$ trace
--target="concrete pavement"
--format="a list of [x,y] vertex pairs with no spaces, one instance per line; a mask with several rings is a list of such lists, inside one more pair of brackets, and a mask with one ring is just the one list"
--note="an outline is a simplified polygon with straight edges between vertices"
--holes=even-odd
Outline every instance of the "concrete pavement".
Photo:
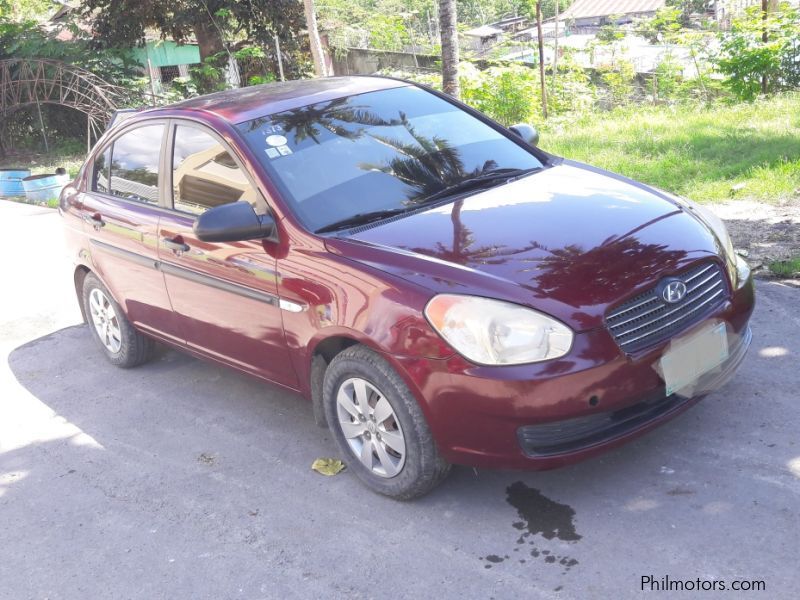
[[[310,406],[298,397],[226,369],[165,349],[152,364],[124,372],[103,361],[81,321],[61,243],[59,216],[50,210],[0,201],[0,539],[0,598],[212,598],[626,598],[641,597],[640,577],[717,581],[764,580],[767,590],[738,597],[796,598],[800,547],[800,368],[800,291],[774,282],[759,282],[753,346],[737,378],[684,415],[638,441],[593,461],[545,474],[456,469],[442,488],[414,503],[397,503],[369,492],[348,472],[326,479],[308,468],[315,458],[338,455],[330,435],[313,424]],[[705,594],[662,592],[655,597],[701,597]]]

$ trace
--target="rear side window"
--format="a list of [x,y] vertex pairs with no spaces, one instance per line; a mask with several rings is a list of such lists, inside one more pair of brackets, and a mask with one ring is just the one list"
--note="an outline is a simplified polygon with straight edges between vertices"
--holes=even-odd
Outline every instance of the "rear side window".
[[212,207],[244,200],[257,209],[257,194],[245,174],[239,167],[233,158],[217,139],[208,133],[195,127],[177,125],[175,129],[173,159],[172,164],[173,170],[172,179],[173,207],[177,210],[194,214],[199,214]]
[[111,195],[126,199],[152,204],[158,204],[158,183],[160,152],[164,130],[164,125],[150,125],[137,128],[124,134],[114,141],[110,169],[110,191]]
[[110,146],[103,151],[104,152],[95,158],[93,169],[92,190],[95,191],[107,194],[109,193],[109,169],[111,153],[111,148]]

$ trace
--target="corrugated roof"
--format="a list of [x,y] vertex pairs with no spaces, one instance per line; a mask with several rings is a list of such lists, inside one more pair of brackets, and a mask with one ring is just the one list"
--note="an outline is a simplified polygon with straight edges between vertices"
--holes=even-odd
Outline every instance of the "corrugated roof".
[[464,35],[475,37],[489,37],[500,34],[504,33],[503,30],[489,25],[484,25],[464,32]]
[[576,19],[594,17],[600,17],[612,15],[623,15],[633,13],[653,12],[665,6],[666,0],[576,0],[566,11],[565,9],[560,18],[567,19],[571,18]]

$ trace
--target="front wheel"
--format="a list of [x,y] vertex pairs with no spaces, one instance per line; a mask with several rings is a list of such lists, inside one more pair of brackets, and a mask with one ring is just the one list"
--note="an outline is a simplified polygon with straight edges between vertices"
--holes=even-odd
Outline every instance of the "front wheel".
[[450,466],[440,456],[423,414],[416,400],[400,377],[380,355],[360,344],[344,350],[332,360],[325,373],[323,395],[327,420],[347,465],[371,490],[398,499],[406,500],[424,495],[434,488],[447,476]]

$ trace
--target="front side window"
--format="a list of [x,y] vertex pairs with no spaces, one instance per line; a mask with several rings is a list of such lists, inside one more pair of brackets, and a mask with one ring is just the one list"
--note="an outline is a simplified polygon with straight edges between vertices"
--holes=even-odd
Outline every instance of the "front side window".
[[255,209],[257,205],[257,193],[242,170],[217,139],[208,133],[195,127],[179,125],[175,129],[172,168],[173,207],[180,211],[195,214],[199,214],[210,208],[224,204],[240,201],[249,202]]
[[122,198],[152,204],[158,204],[159,194],[158,182],[160,153],[164,129],[164,125],[150,125],[137,128],[122,135],[113,142],[110,171],[110,194]]
[[443,99],[420,88],[409,86],[372,92],[331,100],[245,122],[239,125],[240,131],[306,227],[318,232],[357,215],[414,209],[467,181],[512,171],[533,171],[543,166],[536,156],[482,121]]

